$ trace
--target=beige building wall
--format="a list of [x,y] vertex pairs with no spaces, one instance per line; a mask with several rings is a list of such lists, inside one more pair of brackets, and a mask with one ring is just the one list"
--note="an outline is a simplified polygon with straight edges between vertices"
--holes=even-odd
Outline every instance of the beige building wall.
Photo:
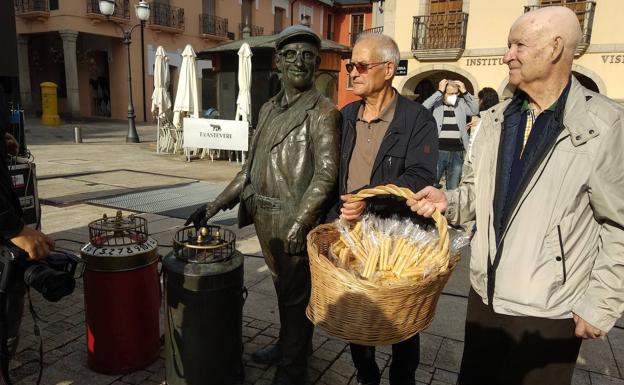
[[[384,32],[395,37],[401,52],[401,58],[408,60],[408,76],[397,76],[393,84],[402,92],[413,91],[419,82],[425,78],[438,81],[439,75],[453,76],[446,71],[460,75],[471,82],[475,92],[484,87],[491,87],[497,90],[501,96],[508,97],[511,91],[506,89],[508,68],[501,60],[506,50],[508,31],[514,20],[524,13],[524,6],[539,4],[539,0],[464,0],[463,11],[469,14],[468,19],[465,49],[458,60],[434,60],[420,61],[416,59],[412,49],[413,17],[427,14],[428,0],[388,0],[385,7],[384,21],[392,17],[394,29],[385,29]],[[620,33],[621,17],[624,13],[624,0],[596,0],[590,44],[585,53],[576,58],[573,70],[590,78],[595,82],[600,92],[619,102],[624,104],[624,34]]]

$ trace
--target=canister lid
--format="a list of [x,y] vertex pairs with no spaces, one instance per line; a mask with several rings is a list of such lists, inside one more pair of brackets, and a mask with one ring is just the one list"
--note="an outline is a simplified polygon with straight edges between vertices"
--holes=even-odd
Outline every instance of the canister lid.
[[134,270],[152,264],[158,260],[157,243],[153,238],[148,238],[144,242],[131,245],[115,246],[107,245],[99,246],[89,243],[81,249],[81,256],[86,262],[86,269],[94,271],[105,271],[109,272]]
[[232,231],[216,225],[207,225],[198,229],[192,226],[182,228],[175,233],[174,238],[174,252],[176,257],[185,261],[195,263],[212,263],[226,260],[230,258],[235,250],[235,235]]

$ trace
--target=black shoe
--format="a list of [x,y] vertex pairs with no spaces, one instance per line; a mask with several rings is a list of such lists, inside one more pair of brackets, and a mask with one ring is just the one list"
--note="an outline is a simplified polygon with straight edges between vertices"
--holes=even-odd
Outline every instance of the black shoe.
[[279,362],[282,357],[282,353],[281,348],[277,345],[270,345],[266,347],[255,352],[251,356],[253,361],[257,363],[264,364],[275,364]]

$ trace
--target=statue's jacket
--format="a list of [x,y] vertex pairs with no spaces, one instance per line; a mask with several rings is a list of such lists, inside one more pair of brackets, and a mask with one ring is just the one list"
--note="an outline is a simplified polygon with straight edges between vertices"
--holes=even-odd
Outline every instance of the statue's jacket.
[[[259,113],[258,124],[253,135],[247,160],[242,169],[217,199],[230,208],[240,201],[238,216],[239,228],[253,223],[252,201],[259,196],[269,198],[281,203],[283,214],[293,221],[312,227],[321,222],[336,197],[339,167],[340,137],[340,113],[331,102],[316,90],[312,89],[304,92],[290,105],[286,105],[283,91],[278,94],[263,105]],[[254,161],[263,165],[262,172],[252,175]]]

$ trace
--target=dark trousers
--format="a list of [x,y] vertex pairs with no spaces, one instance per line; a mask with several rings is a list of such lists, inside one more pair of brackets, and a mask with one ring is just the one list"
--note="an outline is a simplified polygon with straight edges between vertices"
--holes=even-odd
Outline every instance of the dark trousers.
[[[402,342],[392,345],[392,358],[389,375],[390,385],[416,385],[415,374],[419,362],[420,354],[420,341],[419,334],[416,335]],[[379,368],[375,360],[375,347],[359,345],[351,343],[350,346],[352,358],[357,372],[357,377],[359,382],[364,385],[379,385],[381,377]]]
[[495,313],[492,308],[484,304],[480,296],[471,288],[469,296],[465,332],[465,343],[458,385],[569,385],[571,380],[582,340],[574,336],[575,322],[571,319],[550,319],[533,317],[504,315]]
[[285,254],[284,249],[284,239],[292,222],[291,217],[282,210],[278,200],[269,200],[261,201],[254,198],[255,202],[254,213],[254,223],[259,241],[267,264],[272,274],[278,302],[280,321],[280,331],[278,344],[282,351],[282,358],[278,366],[278,375],[286,377],[292,382],[296,383],[303,382],[306,373],[308,357],[312,350],[312,343],[313,325],[304,314],[310,297],[310,274],[308,258],[305,251],[299,255]]

